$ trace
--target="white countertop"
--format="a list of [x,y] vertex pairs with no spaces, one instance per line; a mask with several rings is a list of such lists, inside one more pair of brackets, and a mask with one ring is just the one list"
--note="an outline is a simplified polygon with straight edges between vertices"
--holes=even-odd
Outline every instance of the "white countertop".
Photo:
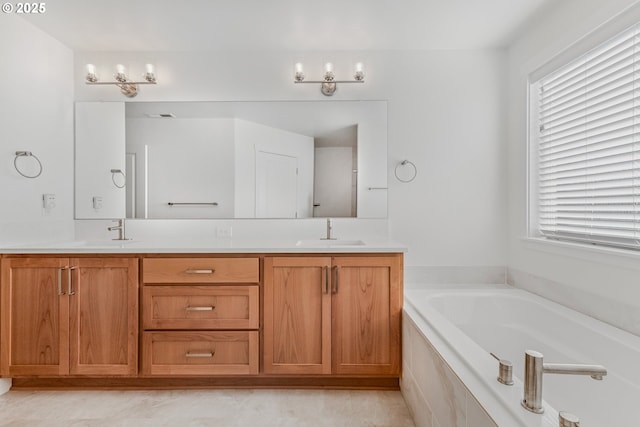
[[188,239],[184,240],[161,241],[141,240],[116,241],[112,240],[87,240],[18,245],[0,247],[1,254],[91,254],[96,253],[115,254],[160,253],[210,253],[214,254],[235,253],[400,253],[407,252],[407,247],[398,243],[389,241],[347,240],[261,240],[227,239],[203,240]]

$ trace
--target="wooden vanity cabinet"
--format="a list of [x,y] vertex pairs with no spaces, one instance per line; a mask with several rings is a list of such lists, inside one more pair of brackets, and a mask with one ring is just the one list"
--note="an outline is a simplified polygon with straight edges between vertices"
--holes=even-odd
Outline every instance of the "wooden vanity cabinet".
[[402,304],[402,254],[383,256],[284,257],[265,257],[264,266],[264,372],[270,374],[324,374],[370,376],[395,376],[400,374],[400,323]]
[[199,258],[144,258],[143,263],[142,319],[144,331],[142,335],[142,373],[147,376],[201,376],[224,375],[257,375],[259,367],[259,297],[260,267],[259,258],[254,256],[231,258],[221,257]]
[[1,269],[2,348],[0,352],[0,371],[3,376],[62,376],[66,375],[99,376],[135,376],[137,372],[138,306],[138,258],[72,258],[28,257],[24,258],[3,258]]

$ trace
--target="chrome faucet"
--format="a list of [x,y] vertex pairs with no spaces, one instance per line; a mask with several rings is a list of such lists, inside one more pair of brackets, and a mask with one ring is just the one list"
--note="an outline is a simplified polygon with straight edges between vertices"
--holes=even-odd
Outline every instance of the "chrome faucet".
[[544,412],[542,405],[542,381],[544,373],[583,375],[587,375],[596,380],[602,380],[607,373],[607,369],[600,365],[572,364],[565,364],[543,363],[543,355],[537,351],[527,350],[525,354],[524,396],[522,402],[522,406],[532,412],[540,414]]
[[323,240],[335,240],[336,238],[331,236],[332,230],[332,223],[330,218],[327,218],[326,223],[326,237],[320,239]]
[[118,220],[113,220],[113,221],[118,223],[118,225],[109,227],[108,228],[109,231],[113,231],[118,230],[118,238],[111,239],[114,240],[130,240],[130,239],[126,237],[125,221],[124,219],[120,219]]

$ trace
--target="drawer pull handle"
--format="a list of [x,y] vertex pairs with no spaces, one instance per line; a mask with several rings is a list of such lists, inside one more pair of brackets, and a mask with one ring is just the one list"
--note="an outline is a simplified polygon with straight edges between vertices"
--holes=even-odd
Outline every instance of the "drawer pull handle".
[[187,306],[186,309],[186,311],[213,311],[215,308],[215,306]]
[[211,358],[214,356],[215,352],[198,353],[194,353],[188,352],[184,355],[188,358]]
[[188,269],[184,271],[187,274],[213,274],[215,271],[215,269]]

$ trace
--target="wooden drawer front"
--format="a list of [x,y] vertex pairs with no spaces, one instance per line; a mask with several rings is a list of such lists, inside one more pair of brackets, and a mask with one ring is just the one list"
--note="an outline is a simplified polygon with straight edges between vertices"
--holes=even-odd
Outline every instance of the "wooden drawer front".
[[143,329],[259,329],[259,295],[258,286],[146,286],[143,290]]
[[251,258],[147,258],[143,260],[143,282],[148,283],[172,283],[176,284],[185,283],[259,283],[259,260],[256,256]]
[[258,375],[258,331],[231,331],[229,332],[144,332],[143,337],[143,373],[148,375]]

